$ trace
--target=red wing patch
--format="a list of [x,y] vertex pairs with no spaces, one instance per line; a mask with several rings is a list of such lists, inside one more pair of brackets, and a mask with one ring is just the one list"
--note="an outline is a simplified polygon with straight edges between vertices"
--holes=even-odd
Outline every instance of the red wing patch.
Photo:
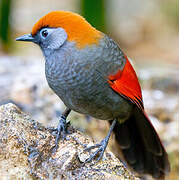
[[127,57],[128,56],[125,56],[126,60],[126,63],[123,70],[122,71],[118,71],[115,75],[112,75],[107,78],[109,78],[108,82],[109,82],[111,88],[122,96],[138,106],[141,110],[144,110],[143,102],[142,97],[141,88],[136,74],[134,70]]

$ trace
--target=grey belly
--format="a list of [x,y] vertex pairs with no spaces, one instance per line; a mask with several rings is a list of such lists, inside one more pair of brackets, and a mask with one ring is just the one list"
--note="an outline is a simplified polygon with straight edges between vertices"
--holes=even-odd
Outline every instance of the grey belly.
[[67,107],[75,111],[80,113],[89,115],[96,118],[104,120],[111,120],[115,118],[126,119],[130,116],[133,107],[132,103],[129,102],[123,98],[111,89],[107,82],[104,84],[100,83],[94,83],[84,82],[84,84],[72,85],[72,83],[69,87],[67,83],[64,87],[64,85],[52,86],[51,87],[55,92],[62,100]]

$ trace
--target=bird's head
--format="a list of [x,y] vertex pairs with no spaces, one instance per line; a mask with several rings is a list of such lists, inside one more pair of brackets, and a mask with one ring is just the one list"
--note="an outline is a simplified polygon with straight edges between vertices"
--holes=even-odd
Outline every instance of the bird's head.
[[43,17],[33,26],[31,34],[26,34],[15,39],[18,41],[28,41],[33,42],[37,44],[43,49],[57,49],[61,47],[66,41],[74,42],[77,48],[83,48],[88,45],[97,44],[99,43],[99,41],[103,36],[103,34],[99,31],[98,31],[93,27],[81,16],[75,13],[64,11],[54,11],[49,13]]

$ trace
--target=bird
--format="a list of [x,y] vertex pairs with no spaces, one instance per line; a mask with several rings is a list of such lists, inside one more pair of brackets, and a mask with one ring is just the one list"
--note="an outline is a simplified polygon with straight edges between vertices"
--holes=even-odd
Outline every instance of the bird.
[[84,163],[88,163],[93,160],[98,161],[102,159],[105,150],[108,144],[112,132],[114,133],[116,141],[121,151],[126,162],[133,171],[139,174],[148,174],[157,179],[164,179],[166,175],[170,172],[170,165],[166,151],[144,108],[141,89],[137,75],[128,57],[114,40],[104,33],[99,31],[89,23],[80,15],[76,13],[68,11],[52,11],[41,18],[35,23],[30,34],[25,34],[15,39],[18,41],[27,41],[35,43],[40,47],[45,59],[45,74],[49,86],[54,92],[63,102],[67,106],[61,116],[58,124],[55,145],[57,146],[61,137],[65,138],[67,133],[67,124],[66,119],[72,110],[85,115],[109,122],[110,128],[105,138],[99,143],[85,149],[90,152],[92,148],[97,148]]

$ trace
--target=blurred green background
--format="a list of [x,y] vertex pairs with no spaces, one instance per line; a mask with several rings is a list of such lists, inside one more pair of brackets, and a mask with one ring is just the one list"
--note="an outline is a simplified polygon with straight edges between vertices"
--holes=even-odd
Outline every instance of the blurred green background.
[[[57,117],[62,111],[64,107],[63,104],[49,88],[46,82],[44,72],[44,61],[40,49],[35,45],[30,43],[16,42],[14,40],[17,36],[30,32],[33,25],[40,17],[53,10],[66,10],[76,12],[82,15],[94,26],[99,30],[103,31],[117,41],[123,50],[133,61],[136,70],[141,82],[143,91],[144,103],[147,111],[150,115],[152,122],[159,133],[168,151],[172,166],[172,171],[170,175],[167,179],[173,180],[178,179],[179,175],[179,79],[179,0],[173,0],[107,0],[67,0],[63,1],[55,0],[51,1],[47,0],[39,0],[34,2],[34,0],[0,0],[0,98],[0,105],[10,101],[19,105],[23,110],[32,114],[33,118],[47,125],[57,125]],[[88,117],[85,122],[83,116],[74,112],[69,118],[76,127],[86,131],[97,140],[102,139],[107,131],[107,123],[95,120],[91,121]]]

